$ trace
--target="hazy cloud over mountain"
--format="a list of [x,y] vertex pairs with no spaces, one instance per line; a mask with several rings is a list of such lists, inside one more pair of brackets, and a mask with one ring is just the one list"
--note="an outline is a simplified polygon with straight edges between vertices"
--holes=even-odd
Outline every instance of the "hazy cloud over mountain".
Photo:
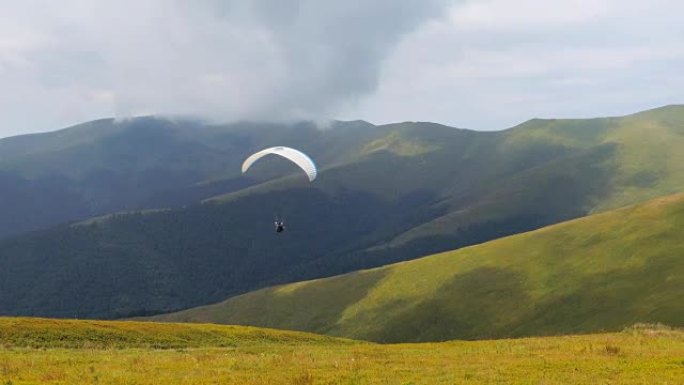
[[503,129],[533,117],[556,118],[574,118],[629,114],[645,109],[684,102],[684,24],[681,16],[684,12],[684,2],[677,0],[469,0],[453,4],[448,11],[448,17],[432,21],[403,40],[387,60],[382,72],[379,90],[362,105],[345,115],[377,121],[427,120],[476,129]]
[[0,136],[55,128],[99,117],[150,114],[199,115],[218,120],[323,118],[366,119],[376,123],[406,120],[425,120],[478,129],[501,129],[532,117],[577,117],[626,113],[670,103],[684,103],[684,39],[684,3],[678,0],[386,0],[364,1],[270,0],[199,0],[92,1],[0,0]]
[[159,0],[106,2],[102,1],[67,0],[58,2],[41,1],[1,2],[0,39],[0,80],[4,85],[0,93],[1,131],[6,133],[32,129],[54,129],[56,124],[102,116],[142,114],[190,114],[225,120],[313,118],[334,116],[341,106],[375,90],[383,60],[402,37],[430,19],[444,15],[447,3],[439,0],[320,1],[316,0],[210,1],[177,1]]

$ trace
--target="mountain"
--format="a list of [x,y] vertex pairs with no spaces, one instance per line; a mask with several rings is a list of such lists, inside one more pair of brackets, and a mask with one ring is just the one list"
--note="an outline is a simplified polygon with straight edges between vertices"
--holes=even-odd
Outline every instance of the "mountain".
[[211,348],[230,348],[256,346],[272,344],[295,344],[299,346],[333,344],[343,346],[361,344],[351,341],[306,333],[274,330],[240,326],[173,324],[154,324],[135,322],[75,320],[66,320],[35,318],[20,318],[0,317],[0,345],[5,349],[17,348],[24,349],[105,349],[116,351],[118,349],[156,349]]
[[638,205],[587,217],[454,251],[378,268],[335,277],[268,288],[229,299],[221,303],[157,317],[154,320],[238,324],[307,331],[381,342],[442,341],[452,339],[480,339],[593,332],[609,330],[615,331],[638,322],[648,322],[684,326],[684,193]]
[[[151,117],[145,117],[121,121],[103,119],[52,132],[0,139],[0,206],[4,214],[0,219],[0,237],[16,235],[64,223],[120,211],[177,207],[199,202],[205,198],[243,188],[264,179],[270,175],[251,174],[249,178],[241,178],[239,164],[249,153],[271,145],[290,143],[309,149],[318,155],[317,160],[323,165],[345,159],[348,150],[376,135],[372,125],[362,122],[333,122],[330,130],[322,131],[310,123],[274,124],[242,122],[224,125],[216,125],[190,120],[173,120]],[[323,154],[315,149],[331,149]]]
[[[106,157],[121,175],[153,180],[154,170],[203,170],[197,178],[203,180],[188,186],[180,182],[161,192],[145,195],[150,204],[139,207],[153,210],[116,214],[10,238],[0,242],[0,314],[111,318],[167,312],[210,303],[270,285],[323,277],[415,258],[478,243],[681,191],[684,187],[684,106],[671,106],[623,117],[576,120],[533,120],[501,132],[477,132],[428,123],[413,122],[376,126],[363,122],[339,122],[322,131],[311,124],[267,125],[251,123],[223,126],[173,126],[173,122],[162,121],[163,128],[148,129],[144,120],[119,140],[148,135],[148,143],[166,135],[192,147],[228,149],[212,158],[183,156],[194,153],[165,144],[157,153],[140,144],[139,160],[127,162],[128,156]],[[272,159],[255,164],[248,177],[237,177],[244,155],[274,143],[296,147],[310,154],[320,166],[320,177],[311,184],[285,159]],[[273,215],[285,216],[288,230],[280,237],[273,233]],[[116,146],[107,141],[102,151],[129,149],[124,142]],[[12,166],[30,176],[32,162]],[[120,189],[103,189],[113,196],[125,195]],[[62,172],[71,170],[78,164],[66,162]],[[47,163],[57,168],[61,163],[53,159]]]

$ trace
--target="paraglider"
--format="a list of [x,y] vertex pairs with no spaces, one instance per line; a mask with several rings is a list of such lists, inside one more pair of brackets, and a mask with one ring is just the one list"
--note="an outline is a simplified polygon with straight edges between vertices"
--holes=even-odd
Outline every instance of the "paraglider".
[[306,174],[309,180],[312,181],[317,177],[317,169],[310,157],[300,151],[288,147],[278,146],[265,149],[255,153],[248,157],[242,164],[242,173],[244,174],[251,166],[254,163],[260,159],[270,154],[279,155],[291,161],[301,168]]
[[[315,164],[311,159],[311,158],[302,152],[292,148],[280,146],[275,147],[271,147],[257,152],[249,156],[242,164],[242,172],[243,174],[257,161],[266,156],[271,154],[278,155],[287,159],[296,164],[306,175],[309,181],[312,182],[317,176],[317,169]],[[285,229],[284,220],[277,215],[274,223],[276,233],[282,233]]]

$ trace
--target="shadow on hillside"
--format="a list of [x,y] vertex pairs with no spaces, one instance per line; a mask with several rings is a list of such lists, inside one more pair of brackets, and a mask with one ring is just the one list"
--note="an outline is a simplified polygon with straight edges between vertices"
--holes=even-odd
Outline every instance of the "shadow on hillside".
[[566,294],[552,297],[548,301],[539,304],[524,318],[512,325],[507,335],[517,337],[605,331],[618,331],[639,322],[662,323],[678,327],[684,325],[684,303],[680,300],[683,289],[682,282],[683,272],[680,255],[672,250],[668,256],[653,256],[642,266],[621,270],[617,265],[615,270],[586,276],[577,285],[576,290]]
[[585,275],[580,272],[567,272],[567,276],[557,278],[552,287],[539,288],[550,292],[540,301],[534,301],[528,294],[530,289],[524,285],[525,275],[509,269],[483,267],[454,277],[424,299],[416,301],[396,300],[359,315],[350,325],[357,330],[347,329],[333,334],[385,343],[441,341],[459,339],[466,340],[554,335],[574,333],[617,331],[638,322],[661,323],[681,328],[684,317],[684,307],[679,299],[682,294],[682,271],[679,253],[670,251],[667,255],[649,255],[644,265],[621,269],[617,266],[613,270]]
[[489,331],[497,325],[508,323],[510,318],[518,316],[525,304],[529,303],[529,298],[521,282],[523,278],[519,273],[506,269],[490,267],[483,267],[454,277],[438,289],[423,301],[410,303],[404,300],[395,301],[373,309],[372,313],[359,314],[355,323],[363,325],[358,334],[349,337],[367,339],[384,343],[426,341],[441,341],[455,339],[477,339],[491,336]]
[[[250,303],[237,301],[230,314],[229,323],[293,330],[300,330],[326,334],[335,326],[338,320],[342,318],[345,310],[365,298],[368,294],[388,273],[384,270],[370,270],[354,273],[354,280],[348,279],[344,276],[298,284],[294,286],[276,287],[267,289],[266,295],[273,298],[269,301],[255,301],[250,297],[243,297]],[[267,303],[268,309],[263,308],[259,303]]]

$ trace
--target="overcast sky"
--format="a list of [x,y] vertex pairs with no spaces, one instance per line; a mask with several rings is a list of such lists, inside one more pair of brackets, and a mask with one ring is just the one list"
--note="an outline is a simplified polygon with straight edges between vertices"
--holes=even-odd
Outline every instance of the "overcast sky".
[[364,119],[376,124],[409,120],[433,121],[460,127],[487,130],[507,128],[533,117],[585,117],[626,114],[668,104],[684,103],[684,0],[376,0],[372,1],[268,0],[136,0],[106,1],[84,0],[0,0],[0,136],[56,129],[87,120],[112,116],[122,118],[144,114],[195,115],[215,120]]

